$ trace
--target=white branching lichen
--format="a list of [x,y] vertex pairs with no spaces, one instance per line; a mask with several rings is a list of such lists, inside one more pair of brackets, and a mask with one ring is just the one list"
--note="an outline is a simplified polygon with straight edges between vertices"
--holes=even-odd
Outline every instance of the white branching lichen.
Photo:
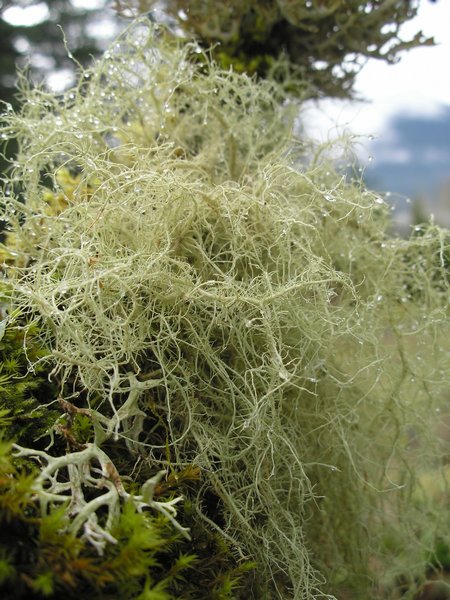
[[[43,516],[47,514],[50,508],[59,505],[67,505],[67,530],[75,535],[82,531],[82,537],[88,540],[101,555],[107,543],[117,543],[110,532],[117,523],[122,502],[131,501],[139,511],[150,508],[161,512],[184,536],[189,538],[188,531],[176,522],[176,506],[181,500],[181,496],[165,501],[154,500],[153,495],[155,486],[167,472],[162,471],[144,483],[140,495],[134,495],[127,493],[123,486],[119,473],[110,459],[103,450],[94,444],[88,444],[85,449],[54,457],[45,452],[22,447],[14,443],[15,456],[30,458],[39,462],[41,469],[33,484],[32,489],[40,505]],[[86,499],[87,492],[90,497]]]

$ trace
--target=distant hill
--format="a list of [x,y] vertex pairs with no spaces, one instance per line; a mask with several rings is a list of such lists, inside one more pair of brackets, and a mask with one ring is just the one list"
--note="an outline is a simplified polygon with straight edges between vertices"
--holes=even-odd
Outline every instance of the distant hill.
[[435,213],[436,221],[450,226],[450,107],[443,106],[441,112],[435,117],[404,116],[400,115],[391,120],[389,133],[371,143],[370,151],[374,158],[373,163],[368,166],[365,172],[365,178],[369,187],[382,191],[390,191],[393,199],[397,198],[397,211],[402,214],[401,219],[405,220],[409,207],[404,198],[421,202],[424,213]]

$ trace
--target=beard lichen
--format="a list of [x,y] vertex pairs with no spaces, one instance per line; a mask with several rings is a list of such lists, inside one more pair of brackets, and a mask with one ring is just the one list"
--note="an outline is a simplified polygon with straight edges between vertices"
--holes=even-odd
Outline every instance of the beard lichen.
[[[203,484],[193,502],[197,522],[215,530],[235,549],[236,556],[256,561],[255,580],[246,597],[308,600],[351,589],[376,597],[376,585],[394,597],[399,576],[422,577],[440,515],[430,511],[425,529],[420,505],[410,501],[419,470],[439,467],[442,451],[429,433],[443,398],[448,350],[448,234],[431,225],[408,241],[389,236],[389,209],[376,194],[334,172],[328,163],[301,166],[306,144],[292,139],[292,104],[279,104],[277,84],[222,70],[206,59],[197,62],[198,46],[177,44],[145,21],[133,25],[91,70],[81,73],[79,86],[59,98],[39,89],[25,89],[22,112],[5,114],[4,135],[17,137],[20,148],[5,186],[2,217],[8,224],[3,254],[14,305],[38,323],[43,347],[49,348],[62,397],[83,405],[94,423],[88,453],[100,456],[104,444],[124,443],[132,457],[164,469],[199,468]],[[44,458],[50,464],[71,465],[68,457]],[[214,496],[216,512],[203,499]]]

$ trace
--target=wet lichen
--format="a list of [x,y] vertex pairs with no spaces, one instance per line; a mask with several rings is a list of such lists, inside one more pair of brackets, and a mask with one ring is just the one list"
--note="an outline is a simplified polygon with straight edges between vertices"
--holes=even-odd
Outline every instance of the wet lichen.
[[[20,114],[7,113],[3,134],[17,136],[20,150],[5,187],[2,218],[9,224],[3,255],[14,306],[38,324],[39,342],[48,350],[65,414],[66,439],[73,453],[48,459],[32,449],[16,451],[45,459],[40,473],[52,478],[51,461],[66,466],[90,448],[97,458],[94,477],[106,479],[104,455],[114,456],[113,464],[143,464],[167,472],[168,490],[183,472],[201,483],[186,491],[197,526],[214,531],[237,559],[256,561],[251,585],[222,597],[311,599],[348,589],[376,598],[376,586],[395,598],[395,582],[403,572],[420,581],[440,515],[431,509],[425,532],[420,507],[410,502],[420,468],[439,468],[442,451],[429,432],[444,395],[448,357],[448,233],[430,225],[408,241],[389,235],[389,207],[374,193],[338,174],[325,160],[307,161],[308,141],[293,139],[291,104],[280,104],[277,84],[222,70],[193,45],[175,42],[145,21],[138,21],[90,71],[81,74],[79,86],[60,99],[38,89],[22,91],[27,100]],[[94,473],[91,459],[65,480],[49,484],[75,501],[77,489],[67,484]],[[130,467],[134,498],[151,474]],[[105,553],[113,527],[106,517],[102,524]],[[386,544],[385,531],[391,531],[395,544]],[[178,530],[184,526],[182,503]]]

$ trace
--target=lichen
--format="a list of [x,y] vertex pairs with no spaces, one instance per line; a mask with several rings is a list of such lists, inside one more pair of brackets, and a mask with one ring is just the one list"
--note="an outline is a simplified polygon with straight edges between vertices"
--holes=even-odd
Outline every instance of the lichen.
[[[395,597],[395,580],[405,572],[420,579],[440,515],[431,509],[426,533],[419,508],[409,502],[420,468],[439,468],[441,452],[429,432],[444,394],[448,356],[448,233],[431,225],[407,241],[389,235],[389,209],[379,196],[334,170],[326,160],[308,161],[309,141],[295,140],[292,130],[293,104],[280,104],[277,84],[222,70],[194,44],[175,42],[145,20],[136,22],[91,70],[80,74],[80,84],[61,99],[39,89],[22,90],[26,101],[20,114],[7,113],[3,134],[18,136],[19,152],[4,190],[2,218],[9,223],[4,253],[12,303],[38,324],[41,346],[48,348],[62,400],[93,422],[82,443],[99,456],[118,445],[135,459],[172,473],[198,469],[202,484],[191,497],[197,521],[216,532],[241,557],[257,562],[252,585],[242,597],[310,600],[351,588],[368,597],[381,584],[384,595]],[[403,550],[400,563],[382,535],[388,529]],[[46,459],[47,473],[50,463],[71,465],[68,456]]]
[[[2,538],[0,542],[0,588],[3,598],[10,600],[25,598],[60,598],[62,593],[67,598],[87,597],[100,599],[139,598],[157,598],[161,600],[172,600],[174,588],[197,559],[194,555],[180,552],[180,542],[169,521],[162,515],[158,516],[141,510],[130,499],[118,510],[107,537],[97,521],[89,523],[95,527],[85,528],[85,537],[77,536],[75,529],[80,512],[72,524],[70,512],[74,506],[58,505],[50,494],[60,485],[55,496],[60,496],[65,484],[53,481],[51,488],[42,490],[42,481],[49,472],[48,467],[40,473],[37,469],[25,471],[15,464],[14,454],[30,455],[24,451],[3,440],[0,449],[0,522],[2,529]],[[48,458],[49,464],[71,460],[66,457]],[[81,483],[80,478],[73,477],[71,485]],[[47,506],[43,512],[39,504],[45,499]],[[106,482],[97,477],[96,482],[104,486]],[[96,502],[92,499],[83,509]],[[89,447],[88,452],[94,453],[95,449]],[[82,497],[80,485],[78,500]],[[106,537],[109,542],[105,549]],[[85,475],[89,479],[89,471]]]

